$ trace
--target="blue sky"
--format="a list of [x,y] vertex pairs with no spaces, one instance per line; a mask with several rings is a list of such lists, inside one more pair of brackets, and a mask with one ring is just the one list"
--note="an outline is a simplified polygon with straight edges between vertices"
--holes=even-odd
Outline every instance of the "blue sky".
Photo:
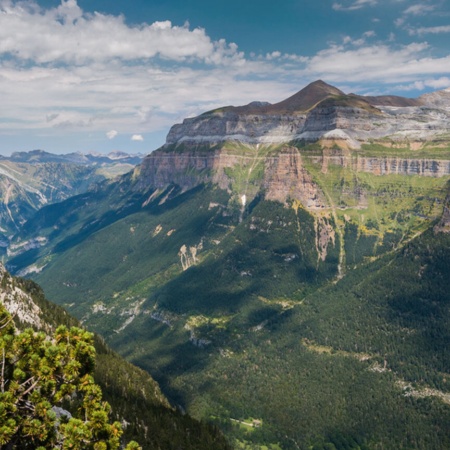
[[77,0],[42,0],[28,1],[0,0],[0,154],[39,148],[56,153],[118,150],[148,153],[163,144],[170,125],[218,106],[245,104],[255,100],[277,102],[293,94],[314,80],[321,79],[345,91],[363,94],[394,94],[412,97],[431,91],[450,87],[450,0],[284,0],[279,3],[267,0]]

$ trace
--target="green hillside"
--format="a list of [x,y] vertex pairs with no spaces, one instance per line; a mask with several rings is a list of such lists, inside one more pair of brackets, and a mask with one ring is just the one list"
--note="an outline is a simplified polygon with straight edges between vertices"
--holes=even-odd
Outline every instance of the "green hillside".
[[[178,186],[136,188],[136,181],[131,175],[59,204],[42,209],[22,228],[21,241],[45,237],[48,243],[11,258],[7,265],[17,271],[34,265],[37,271],[32,277],[44,287],[47,297],[65,307],[90,329],[98,331],[116,351],[154,376],[170,399],[196,418],[219,424],[237,448],[280,449],[416,448],[443,449],[450,447],[450,362],[448,357],[450,284],[450,235],[432,232],[448,196],[447,178],[396,174],[383,175],[355,170],[355,164],[342,165],[333,160],[326,166],[317,160],[318,148],[303,148],[303,166],[313,181],[303,177],[313,195],[321,196],[326,206],[315,210],[304,207],[298,199],[288,197],[285,203],[264,199],[268,186],[262,165],[241,162],[231,170],[223,170],[230,184],[227,190],[208,182],[184,191]],[[250,193],[248,203],[238,204],[243,191]],[[196,170],[187,168],[191,178]]]
[[[123,441],[137,440],[143,449],[182,449],[191,450],[216,448],[221,449],[230,448],[217,428],[182,414],[170,405],[157,384],[146,372],[127,362],[108,347],[100,336],[94,334],[94,341],[96,353],[94,379],[101,388],[104,398],[112,407],[111,419],[121,422],[124,430]],[[22,300],[16,292],[23,292],[27,301],[38,307],[41,324],[32,326],[38,330],[44,329],[47,333],[61,325],[80,327],[80,323],[61,308],[49,302],[45,297],[40,287],[30,280],[10,277],[9,273],[3,273],[1,280],[1,295],[4,300],[5,295],[14,297],[19,304]],[[20,315],[13,315],[18,329],[22,329],[27,325],[20,319]]]

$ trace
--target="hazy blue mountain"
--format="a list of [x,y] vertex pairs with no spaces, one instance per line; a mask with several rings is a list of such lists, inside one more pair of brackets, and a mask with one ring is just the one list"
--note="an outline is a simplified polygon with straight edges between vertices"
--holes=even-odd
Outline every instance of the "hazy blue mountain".
[[38,150],[27,152],[17,152],[8,157],[0,156],[0,245],[5,251],[10,239],[33,214],[43,206],[61,201],[71,196],[85,192],[96,183],[121,175],[132,170],[142,159],[142,155],[129,155],[117,152],[106,155],[100,155],[76,153],[61,155],[57,155]]

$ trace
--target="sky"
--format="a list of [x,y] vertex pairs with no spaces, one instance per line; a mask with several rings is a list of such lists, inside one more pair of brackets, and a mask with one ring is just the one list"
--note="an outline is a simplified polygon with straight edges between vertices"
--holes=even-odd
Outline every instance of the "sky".
[[227,105],[243,105],[253,101],[278,102],[294,94],[311,82],[320,79],[345,91],[366,95],[393,94],[411,97],[450,87],[450,0],[285,0],[278,2],[265,0],[0,0],[0,154],[40,149],[55,153],[125,151],[131,153],[149,153],[163,144],[171,125],[214,108]]

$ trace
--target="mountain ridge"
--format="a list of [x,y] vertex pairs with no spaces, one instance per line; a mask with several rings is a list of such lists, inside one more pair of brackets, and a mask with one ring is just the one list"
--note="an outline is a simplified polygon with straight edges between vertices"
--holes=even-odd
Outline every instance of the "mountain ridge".
[[8,247],[10,239],[31,216],[44,205],[59,202],[71,196],[87,191],[95,184],[121,175],[131,170],[142,161],[141,155],[130,155],[118,152],[107,155],[100,155],[75,153],[58,155],[41,150],[35,150],[28,152],[15,152],[10,157],[0,156],[0,249],[2,253]]
[[255,104],[239,107],[223,107],[193,118],[185,119],[182,124],[176,124],[169,131],[166,142],[167,148],[181,144],[199,145],[204,144],[211,145],[230,140],[256,144],[287,143],[291,141],[314,142],[322,139],[332,141],[345,141],[350,148],[359,149],[364,142],[388,140],[395,142],[415,141],[422,145],[427,142],[443,138],[448,140],[448,130],[450,126],[450,97],[445,90],[423,95],[417,99],[411,99],[395,96],[363,96],[352,94],[347,95],[338,89],[319,80],[310,84],[286,100],[273,104]]

